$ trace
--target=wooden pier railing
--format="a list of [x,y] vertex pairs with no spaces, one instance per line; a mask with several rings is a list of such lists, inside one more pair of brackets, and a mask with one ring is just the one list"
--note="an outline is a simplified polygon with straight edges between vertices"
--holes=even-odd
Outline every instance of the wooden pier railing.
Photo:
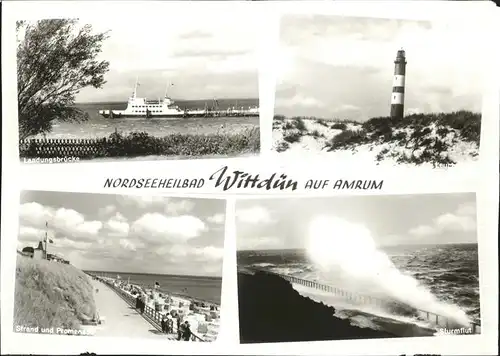
[[[334,286],[300,278],[294,276],[273,272],[262,268],[254,267],[248,268],[253,271],[277,276],[291,283],[327,292],[335,296],[340,297],[354,305],[372,305],[384,308],[390,308],[394,310],[410,311],[414,314],[422,319],[435,325],[436,327],[450,329],[464,327],[457,322],[448,317],[428,311],[415,308],[397,301],[383,299],[351,292]],[[482,326],[477,322],[472,322],[469,326],[471,330],[471,334],[479,334]]]

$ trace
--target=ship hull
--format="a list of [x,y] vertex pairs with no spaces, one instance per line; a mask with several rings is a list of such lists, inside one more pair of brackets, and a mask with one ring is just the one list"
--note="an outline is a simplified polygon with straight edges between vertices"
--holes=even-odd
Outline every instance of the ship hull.
[[176,114],[152,115],[148,116],[144,115],[136,115],[124,114],[114,113],[111,115],[108,113],[101,113],[100,115],[104,117],[104,118],[119,119],[125,118],[130,119],[153,119],[162,118],[167,119],[182,118],[186,116],[182,113]]
[[99,114],[105,118],[116,119],[171,119],[194,118],[198,118],[225,117],[259,117],[259,113],[228,113],[224,112],[220,113],[189,113],[169,114],[149,115],[151,116],[142,115],[138,115],[122,114],[113,112],[112,116],[108,113],[101,113]]

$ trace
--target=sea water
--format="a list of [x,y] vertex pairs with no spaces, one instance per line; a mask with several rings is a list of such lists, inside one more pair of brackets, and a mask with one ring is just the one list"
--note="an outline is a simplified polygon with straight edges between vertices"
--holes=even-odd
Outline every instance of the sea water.
[[[98,138],[107,137],[116,130],[124,134],[131,132],[146,132],[150,135],[160,137],[175,133],[185,134],[230,133],[236,133],[259,126],[259,117],[223,117],[205,118],[151,119],[143,118],[139,119],[131,118],[113,119],[105,118],[99,115],[99,110],[124,110],[128,104],[124,103],[81,103],[74,105],[88,114],[88,120],[83,122],[74,122],[70,121],[60,122],[53,122],[52,132],[43,135],[39,135],[34,138]],[[206,101],[193,100],[175,102],[181,109],[203,109]],[[258,99],[238,99],[237,103],[238,107],[247,107],[258,105]],[[224,100],[219,101],[219,109],[223,110],[236,105],[236,100]],[[212,103],[208,102],[209,108]]]
[[[367,283],[363,279],[344,278],[342,268],[338,269],[336,274],[331,272],[326,273],[309,260],[305,250],[238,251],[238,267],[257,266],[275,272],[315,281],[359,294],[372,296],[380,299],[385,297],[392,299],[395,295],[405,299],[400,301],[417,308],[428,311],[429,305],[419,305],[418,294],[428,293],[436,302],[436,306],[445,306],[463,313],[472,321],[480,320],[479,283],[478,252],[477,244],[452,244],[448,245],[420,245],[379,248],[389,259],[401,275],[409,279],[414,279],[414,286],[418,289],[418,293],[403,291],[401,285],[394,284],[379,286]],[[303,292],[314,299],[325,300],[321,291],[308,290]],[[402,315],[395,315],[384,314],[383,317],[393,317],[397,319],[402,319]],[[348,306],[334,303],[333,307],[349,309]],[[377,311],[371,310],[363,310],[368,313]],[[350,310],[350,316],[357,316]],[[383,276],[379,280],[385,280]],[[408,322],[408,318],[403,318]],[[415,325],[418,321],[414,320]]]

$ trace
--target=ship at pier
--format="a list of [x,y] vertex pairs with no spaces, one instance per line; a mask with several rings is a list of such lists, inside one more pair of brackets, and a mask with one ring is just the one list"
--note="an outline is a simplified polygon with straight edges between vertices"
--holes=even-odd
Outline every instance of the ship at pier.
[[239,116],[250,117],[259,117],[259,106],[245,108],[234,106],[221,111],[219,108],[218,100],[214,99],[210,108],[206,103],[204,109],[197,109],[193,110],[183,109],[176,105],[174,100],[168,96],[167,90],[164,97],[155,100],[151,100],[146,98],[137,97],[137,90],[139,83],[136,81],[132,95],[128,99],[126,110],[99,110],[99,114],[104,117],[112,119],[125,118],[151,119],[170,118],[207,117],[235,117]]

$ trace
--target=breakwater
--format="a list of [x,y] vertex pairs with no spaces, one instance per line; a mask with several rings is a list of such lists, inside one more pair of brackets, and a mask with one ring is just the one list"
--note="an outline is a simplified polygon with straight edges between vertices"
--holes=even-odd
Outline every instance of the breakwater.
[[254,271],[279,277],[290,283],[326,292],[343,299],[354,306],[359,305],[372,305],[384,309],[388,309],[402,314],[414,316],[431,324],[437,329],[441,328],[452,329],[457,329],[465,327],[470,328],[472,334],[480,334],[481,330],[481,325],[477,322],[473,322],[469,325],[461,325],[456,321],[449,317],[441,315],[425,310],[418,309],[394,300],[378,298],[372,296],[355,293],[333,286],[284,274],[274,272],[258,267],[246,268],[250,271]]

